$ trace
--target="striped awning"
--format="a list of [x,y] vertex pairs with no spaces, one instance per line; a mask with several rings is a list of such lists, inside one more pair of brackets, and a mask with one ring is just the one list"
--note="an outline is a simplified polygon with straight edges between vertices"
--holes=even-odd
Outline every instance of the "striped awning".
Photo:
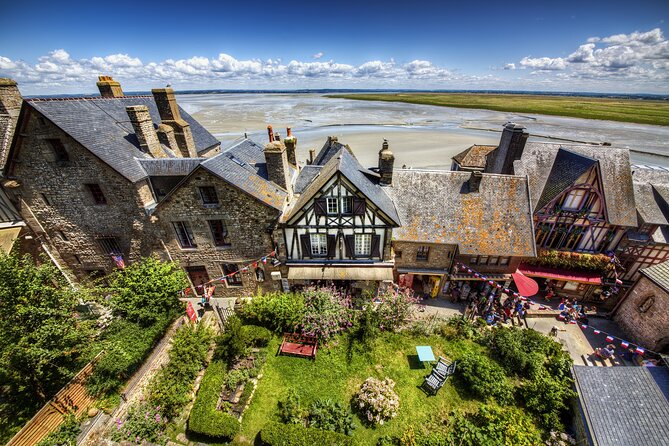
[[374,267],[352,266],[316,266],[312,267],[300,266],[298,267],[290,267],[288,275],[288,280],[344,280],[367,281],[393,281],[392,267]]

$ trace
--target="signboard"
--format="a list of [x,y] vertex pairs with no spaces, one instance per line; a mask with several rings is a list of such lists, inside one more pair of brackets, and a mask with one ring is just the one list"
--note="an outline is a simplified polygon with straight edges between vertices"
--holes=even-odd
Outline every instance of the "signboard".
[[186,311],[188,316],[192,322],[196,322],[197,320],[197,314],[191,302],[189,300],[187,303],[187,307]]

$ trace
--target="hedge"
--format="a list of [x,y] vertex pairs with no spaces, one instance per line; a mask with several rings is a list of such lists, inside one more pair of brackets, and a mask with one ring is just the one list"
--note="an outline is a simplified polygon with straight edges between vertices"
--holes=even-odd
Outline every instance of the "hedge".
[[307,428],[300,425],[294,424],[287,425],[276,422],[268,422],[260,433],[261,444],[268,446],[311,446],[318,445],[341,446],[356,446],[357,442],[352,438],[343,434],[312,428]]
[[272,337],[272,332],[267,328],[255,325],[243,325],[241,328],[243,337],[248,344],[254,347],[266,347],[271,339]]
[[226,368],[223,362],[215,361],[210,364],[203,378],[194,404],[188,422],[188,429],[190,432],[210,438],[214,440],[223,439],[231,439],[240,431],[240,423],[235,417],[216,409],[216,406],[226,373]]

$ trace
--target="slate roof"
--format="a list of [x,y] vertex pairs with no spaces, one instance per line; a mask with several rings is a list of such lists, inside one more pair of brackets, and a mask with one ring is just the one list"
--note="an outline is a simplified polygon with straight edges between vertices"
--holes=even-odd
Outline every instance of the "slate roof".
[[152,177],[161,176],[186,176],[196,168],[200,164],[207,158],[166,158],[152,159],[141,159],[138,161],[148,176]]
[[643,221],[650,224],[663,225],[669,225],[669,169],[657,166],[632,165],[632,173],[637,210]]
[[23,221],[20,215],[17,210],[11,202],[6,194],[4,190],[0,189],[0,227],[21,226],[23,225]]
[[587,430],[594,446],[654,446],[663,443],[669,436],[669,402],[667,398],[669,391],[668,370],[664,367],[649,368],[632,366],[628,367],[600,367],[574,366],[575,383]]
[[528,142],[525,147],[521,159],[514,163],[514,172],[518,175],[527,175],[529,179],[531,198],[536,210],[559,150],[563,149],[598,161],[608,214],[609,223],[614,225],[635,227],[637,225],[636,210],[628,149],[588,145]]
[[591,158],[563,149],[559,149],[554,160],[552,168],[540,197],[536,206],[537,210],[544,208],[551,200],[575,183],[578,178],[589,170],[597,161]]
[[325,165],[332,158],[342,149],[346,149],[353,158],[355,158],[355,156],[351,149],[346,145],[342,144],[335,140],[329,138],[319,152],[314,160],[313,165]]
[[298,176],[294,185],[294,192],[297,194],[301,194],[305,188],[309,185],[320,172],[323,166],[319,165],[307,165],[303,166]]
[[[263,147],[249,139],[244,139],[223,152],[202,162],[200,166],[215,175],[277,210],[283,210],[288,192],[268,180]],[[291,174],[295,170],[291,168]]]
[[469,168],[478,168],[482,169],[485,168],[486,162],[486,158],[489,153],[497,148],[497,146],[489,145],[472,145],[472,146],[459,153],[452,158],[455,161],[462,167]]
[[468,181],[472,173],[460,171],[417,170],[394,169],[392,186],[384,188],[394,201],[400,214],[401,226],[393,231],[393,239],[416,242],[458,244],[461,253],[467,255],[536,256],[533,228],[532,211],[529,201],[528,185],[525,177],[483,173],[478,192],[469,192]]
[[641,269],[640,272],[666,291],[669,292],[669,261],[665,261],[665,262],[654,265],[647,268]]
[[332,154],[331,149],[327,148],[329,159],[321,168],[319,174],[314,176],[309,184],[302,189],[302,193],[283,220],[287,220],[301,210],[327,183],[338,171],[373,203],[393,222],[399,225],[400,220],[397,211],[393,202],[382,187],[378,185],[378,175],[361,166],[348,147],[335,142],[339,147],[338,151]]
[[[153,96],[126,96],[119,98],[103,98],[29,99],[25,103],[39,112],[131,182],[136,182],[146,177],[146,173],[137,159],[152,158],[147,154],[141,151],[125,108],[131,105],[146,105],[155,125],[160,124],[160,116]],[[184,110],[179,108],[182,117],[190,126],[198,153],[219,144],[218,140]]]

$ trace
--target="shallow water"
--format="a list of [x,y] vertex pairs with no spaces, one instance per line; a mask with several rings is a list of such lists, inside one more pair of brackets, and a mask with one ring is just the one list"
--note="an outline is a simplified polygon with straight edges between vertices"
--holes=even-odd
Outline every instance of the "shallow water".
[[388,140],[396,158],[396,165],[425,168],[448,168],[451,164],[451,157],[473,144],[497,144],[504,123],[511,121],[524,124],[530,133],[530,139],[539,141],[562,140],[596,143],[609,142],[614,146],[631,148],[632,162],[642,164],[655,164],[669,167],[669,127],[540,115],[524,115],[484,110],[464,109],[400,103],[360,101],[327,98],[320,94],[200,94],[178,95],[178,103],[196,118],[226,146],[247,135],[260,143],[266,141],[266,126],[270,124],[284,136],[286,126],[291,126],[298,139],[298,159],[306,160],[309,149],[320,149],[328,136],[337,136],[342,143],[349,144],[363,165],[372,166],[376,164],[377,156],[384,138]]

